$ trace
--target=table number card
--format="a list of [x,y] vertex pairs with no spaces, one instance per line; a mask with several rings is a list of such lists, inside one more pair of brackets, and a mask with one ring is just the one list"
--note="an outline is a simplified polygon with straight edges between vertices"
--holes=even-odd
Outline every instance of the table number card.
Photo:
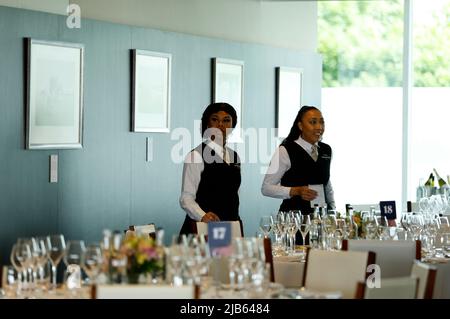
[[206,225],[208,226],[208,242],[210,250],[212,256],[229,256],[231,253],[231,222],[210,222]]
[[395,201],[380,201],[380,206],[381,216],[385,216],[387,220],[395,220],[396,218],[396,206]]

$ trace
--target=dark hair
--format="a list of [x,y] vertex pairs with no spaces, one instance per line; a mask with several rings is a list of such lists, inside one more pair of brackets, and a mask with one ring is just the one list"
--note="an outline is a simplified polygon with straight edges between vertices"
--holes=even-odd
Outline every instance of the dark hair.
[[211,115],[220,111],[224,111],[232,117],[232,127],[235,128],[237,123],[237,115],[235,110],[231,105],[227,103],[220,102],[218,103],[213,103],[207,106],[204,112],[203,113],[201,120],[201,128],[202,136],[208,127],[208,122]]
[[288,135],[283,141],[283,142],[288,141],[294,141],[299,138],[299,137],[301,133],[300,129],[298,125],[298,122],[300,122],[305,114],[309,111],[311,110],[315,110],[320,111],[317,107],[312,106],[308,106],[304,105],[306,106],[302,106],[297,115],[295,119]]

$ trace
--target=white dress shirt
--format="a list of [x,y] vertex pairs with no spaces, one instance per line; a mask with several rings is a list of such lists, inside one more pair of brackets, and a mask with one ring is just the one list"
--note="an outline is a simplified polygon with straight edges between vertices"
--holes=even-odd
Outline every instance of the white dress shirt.
[[[268,169],[263,181],[261,190],[263,195],[276,198],[284,199],[288,199],[292,196],[289,195],[291,187],[288,187],[280,185],[281,179],[287,170],[288,171],[291,167],[291,163],[288,152],[284,146],[280,145],[275,152],[272,158]],[[334,192],[330,180],[329,180],[324,189],[327,201],[327,205],[329,209],[335,209]],[[300,137],[294,142],[300,145],[311,157],[312,149],[312,144],[311,144]],[[318,148],[320,148],[318,144],[316,144]]]
[[[201,221],[202,217],[207,213],[200,207],[196,201],[196,195],[200,182],[202,173],[204,169],[204,164],[202,156],[202,143],[186,155],[183,168],[182,187],[180,199],[179,198],[180,205],[190,218],[197,221]],[[223,148],[221,145],[217,144],[210,140],[206,140],[204,143],[214,150],[217,155],[227,163],[230,163],[230,151],[227,147]]]

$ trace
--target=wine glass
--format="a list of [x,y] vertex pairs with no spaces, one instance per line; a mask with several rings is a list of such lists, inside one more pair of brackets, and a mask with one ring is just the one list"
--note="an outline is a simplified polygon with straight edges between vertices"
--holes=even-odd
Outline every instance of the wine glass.
[[286,224],[287,233],[289,241],[289,248],[288,250],[290,255],[293,255],[295,252],[295,237],[298,230],[296,219],[298,218],[299,213],[295,211],[289,211],[286,215]]
[[51,290],[55,290],[57,286],[57,267],[62,259],[65,252],[66,246],[64,236],[61,234],[54,235],[50,235],[46,237],[47,243],[47,250],[48,256],[51,262],[52,269],[52,273]]
[[31,247],[33,242],[28,238],[18,238],[15,252],[16,256],[16,260],[19,262],[22,267],[24,276],[24,281],[25,285],[24,286],[25,290],[30,291],[34,289],[34,271],[35,259],[33,256]]
[[63,256],[64,264],[65,262],[66,266],[70,264],[76,264],[81,266],[82,262],[82,257],[84,253],[86,250],[85,244],[83,240],[70,240],[67,245],[67,247]]
[[412,214],[408,216],[408,220],[409,228],[412,234],[413,234],[413,238],[414,240],[418,240],[421,233],[424,227],[424,220],[422,215],[414,214]]
[[272,216],[262,216],[260,219],[260,221],[259,226],[263,233],[265,238],[267,238],[269,235],[273,222]]
[[311,225],[310,215],[304,215],[302,214],[298,216],[298,227],[302,236],[303,240],[303,245],[306,245],[306,237],[309,232]]
[[34,286],[39,290],[43,290],[47,289],[45,274],[45,267],[48,262],[48,256],[45,237],[32,237],[30,240],[30,247],[32,255],[33,265],[33,274]]
[[83,253],[82,258],[82,267],[86,273],[91,284],[95,284],[103,264],[103,257],[100,245],[98,244],[90,244]]
[[17,273],[17,287],[16,294],[17,296],[21,295],[22,290],[23,286],[23,281],[26,276],[25,270],[17,256],[16,252],[19,248],[17,243],[15,243],[12,247],[10,255],[10,260],[12,265],[15,269]]
[[323,217],[322,221],[325,232],[328,235],[333,234],[337,227],[337,223],[336,216],[332,214],[328,214]]

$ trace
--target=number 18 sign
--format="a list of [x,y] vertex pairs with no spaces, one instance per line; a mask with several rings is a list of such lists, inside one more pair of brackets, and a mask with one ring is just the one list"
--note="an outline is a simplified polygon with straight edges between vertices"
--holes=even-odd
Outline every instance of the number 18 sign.
[[396,219],[396,206],[395,201],[380,201],[380,204],[381,216],[385,216],[388,220]]

